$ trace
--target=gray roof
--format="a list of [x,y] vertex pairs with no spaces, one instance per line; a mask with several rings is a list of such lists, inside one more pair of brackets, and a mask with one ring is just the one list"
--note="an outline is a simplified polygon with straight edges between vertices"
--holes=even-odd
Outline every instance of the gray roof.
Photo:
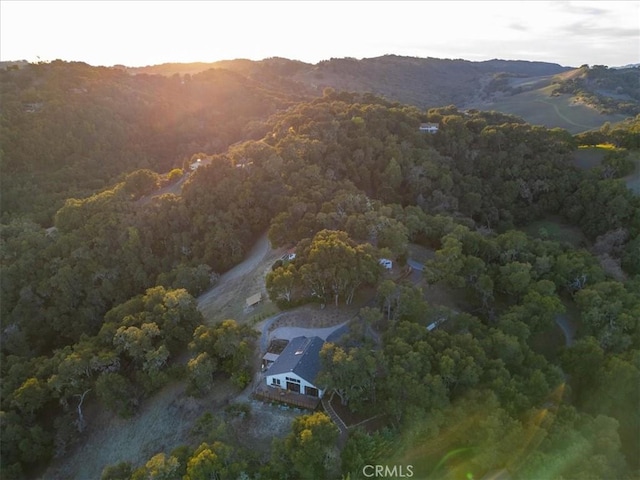
[[293,372],[308,382],[314,384],[317,375],[320,369],[320,358],[319,354],[324,342],[321,338],[316,336],[310,337],[301,336],[292,339],[287,345],[278,358],[269,368],[267,375],[274,375]]
[[271,353],[272,352],[268,352],[263,356],[263,360],[265,360],[273,362],[279,357],[279,354]]

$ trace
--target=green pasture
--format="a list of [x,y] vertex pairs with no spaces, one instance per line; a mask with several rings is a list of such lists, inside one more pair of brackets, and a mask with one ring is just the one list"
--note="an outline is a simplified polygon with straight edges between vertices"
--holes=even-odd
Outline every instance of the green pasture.
[[601,114],[595,109],[586,105],[573,102],[574,96],[567,94],[551,96],[553,85],[542,88],[499,99],[485,108],[519,116],[533,125],[542,125],[552,128],[557,127],[565,129],[572,134],[576,134],[589,130],[599,128],[606,122],[615,123],[627,118],[622,114],[608,115]]

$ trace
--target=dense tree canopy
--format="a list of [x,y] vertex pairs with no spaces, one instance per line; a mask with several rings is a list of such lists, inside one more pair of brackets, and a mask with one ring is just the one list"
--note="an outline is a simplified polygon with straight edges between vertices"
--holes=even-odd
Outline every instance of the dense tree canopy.
[[[83,401],[94,401],[124,417],[134,415],[142,400],[170,380],[173,364],[188,347],[191,354],[182,369],[192,395],[207,395],[216,374],[228,375],[239,388],[249,384],[256,337],[253,327],[230,320],[207,325],[193,299],[243,258],[255,239],[267,231],[273,246],[295,247],[296,257],[276,265],[264,280],[271,299],[286,307],[315,299],[324,304],[350,304],[363,286],[378,295],[361,314],[362,337],[344,344],[327,343],[322,353],[322,381],[337,392],[351,412],[381,418],[386,431],[353,434],[343,451],[342,472],[356,478],[361,461],[407,455],[410,442],[426,445],[448,439],[419,466],[432,474],[448,449],[464,448],[466,461],[442,467],[455,476],[466,468],[478,477],[504,467],[516,477],[543,475],[582,478],[612,472],[622,478],[637,468],[638,400],[640,201],[612,171],[626,166],[612,157],[598,170],[582,172],[573,167],[572,152],[586,137],[573,138],[562,130],[533,126],[499,112],[461,111],[452,106],[423,111],[368,95],[326,91],[322,98],[290,105],[286,97],[229,72],[211,71],[188,78],[162,78],[53,62],[2,75],[3,195],[0,255],[2,477],[19,478],[69,449],[84,427]],[[246,464],[228,438],[203,438],[186,453],[159,452],[139,464],[105,470],[106,478],[128,475],[132,478],[204,478],[262,471],[280,478],[334,478],[342,468],[334,446],[338,432],[327,416],[317,413],[297,419],[290,435],[273,447],[273,460],[266,465]],[[404,264],[411,243],[434,250],[424,265],[424,289],[383,273],[380,257]],[[565,314],[579,325],[573,342],[553,354],[540,355],[538,342]],[[524,232],[528,224],[557,217],[585,234],[582,245]],[[188,165],[196,157],[204,164],[184,177],[157,173]],[[432,301],[437,287],[461,299],[455,308]],[[565,464],[557,463],[571,441],[580,447]],[[419,124],[427,121],[439,124],[435,135],[419,132]],[[188,115],[197,108],[208,111],[202,124]],[[481,422],[474,417],[476,404],[488,413]],[[636,122],[619,128],[636,135]],[[507,452],[515,444],[521,455]],[[159,94],[165,103],[150,101]]]

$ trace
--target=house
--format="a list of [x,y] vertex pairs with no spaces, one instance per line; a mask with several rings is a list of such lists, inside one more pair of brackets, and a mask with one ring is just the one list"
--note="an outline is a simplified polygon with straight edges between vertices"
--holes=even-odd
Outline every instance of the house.
[[379,259],[379,264],[383,266],[384,268],[388,270],[392,269],[393,265],[393,264],[392,260],[384,258],[380,258],[382,259]]
[[427,326],[427,330],[430,331],[432,331],[438,327],[438,326],[446,321],[446,318],[440,318]]
[[324,394],[324,389],[316,383],[316,378],[320,370],[320,351],[325,341],[316,336],[312,337],[300,336],[292,339],[278,357],[268,368],[265,376],[267,386],[279,388],[291,392],[319,398]]
[[423,132],[432,133],[437,133],[439,128],[438,124],[434,123],[421,123],[420,128],[419,126],[419,131]]
[[198,159],[189,166],[190,170],[193,171],[197,170],[202,164],[202,163],[201,159]]
[[296,256],[296,254],[295,249],[289,249],[283,256],[282,254],[281,260],[284,262],[291,261],[295,260]]

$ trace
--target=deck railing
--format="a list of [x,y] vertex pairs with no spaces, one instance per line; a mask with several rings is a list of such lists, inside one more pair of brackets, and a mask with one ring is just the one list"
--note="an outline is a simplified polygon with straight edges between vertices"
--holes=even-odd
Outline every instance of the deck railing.
[[264,386],[259,386],[254,392],[254,396],[259,399],[284,403],[298,407],[311,410],[315,410],[320,402],[319,398],[293,392],[283,389]]

